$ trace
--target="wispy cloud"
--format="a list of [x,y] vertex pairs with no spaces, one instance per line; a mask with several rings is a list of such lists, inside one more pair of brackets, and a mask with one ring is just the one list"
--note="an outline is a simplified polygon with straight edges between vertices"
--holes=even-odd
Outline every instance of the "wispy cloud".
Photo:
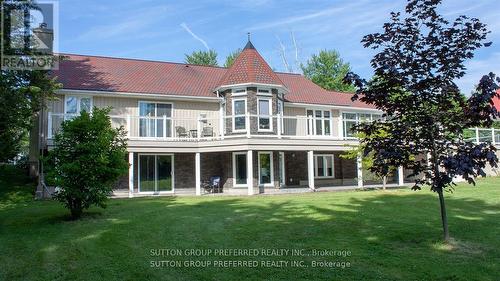
[[187,25],[186,23],[181,23],[180,26],[186,30],[193,38],[199,41],[204,45],[208,52],[210,49],[208,45],[205,40],[204,40],[198,36],[193,32],[191,30]]
[[106,39],[114,39],[120,37],[128,38],[131,34],[140,35],[142,32],[149,31],[149,28],[166,16],[166,11],[169,9],[165,6],[159,6],[137,11],[135,15],[127,17],[125,15],[120,21],[116,21],[110,24],[103,24],[92,27],[85,32],[79,35],[76,39],[78,41],[92,41]]
[[333,6],[329,8],[307,14],[305,14],[289,17],[274,21],[267,22],[260,24],[255,25],[248,28],[249,31],[253,31],[272,28],[275,27],[297,23],[302,21],[315,19],[321,17],[328,16],[345,11],[355,6],[361,5],[363,1],[361,1],[354,4],[340,5]]

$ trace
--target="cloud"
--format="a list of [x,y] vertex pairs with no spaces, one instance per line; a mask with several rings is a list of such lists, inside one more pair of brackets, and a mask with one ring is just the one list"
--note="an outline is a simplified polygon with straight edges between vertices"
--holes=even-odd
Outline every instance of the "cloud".
[[130,36],[140,34],[152,26],[166,16],[166,11],[169,9],[165,6],[159,6],[137,11],[135,15],[131,16],[123,16],[120,21],[114,21],[113,23],[94,26],[83,33],[76,38],[77,41],[91,41],[115,38],[121,37],[126,38],[130,38]]
[[265,29],[291,24],[307,20],[315,19],[320,17],[329,16],[337,13],[342,12],[353,7],[361,5],[365,1],[360,1],[354,4],[348,4],[343,6],[337,5],[339,6],[333,6],[329,8],[307,14],[289,17],[274,21],[267,22],[260,24],[252,26],[246,30],[253,31]]
[[193,38],[199,41],[204,45],[208,52],[210,49],[207,43],[202,39],[194,33],[191,30],[186,24],[187,23],[181,23],[180,26],[186,30]]

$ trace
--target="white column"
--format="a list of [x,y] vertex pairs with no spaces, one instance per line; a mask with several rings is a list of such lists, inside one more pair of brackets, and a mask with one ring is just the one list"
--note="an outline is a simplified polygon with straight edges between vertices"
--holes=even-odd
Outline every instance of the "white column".
[[133,197],[134,189],[134,154],[133,152],[129,152],[129,198],[131,198]]
[[496,145],[495,130],[494,128],[491,129],[492,135],[492,144],[495,145]]
[[476,138],[476,144],[479,144],[480,142],[479,132],[479,128],[477,127],[475,128]]
[[195,178],[196,186],[195,184],[196,190],[196,195],[201,195],[201,163],[200,156],[201,156],[199,152],[195,153]]
[[308,184],[310,189],[315,190],[314,177],[314,152],[312,151],[308,151],[307,153],[308,171]]
[[253,152],[252,150],[248,150],[247,153],[247,181],[248,191],[248,195],[252,195],[254,194],[253,181]]
[[403,186],[404,184],[404,170],[402,166],[399,166],[398,171],[398,178],[399,186]]
[[363,178],[362,161],[362,156],[360,155],[358,155],[357,160],[357,172],[358,188],[363,188]]

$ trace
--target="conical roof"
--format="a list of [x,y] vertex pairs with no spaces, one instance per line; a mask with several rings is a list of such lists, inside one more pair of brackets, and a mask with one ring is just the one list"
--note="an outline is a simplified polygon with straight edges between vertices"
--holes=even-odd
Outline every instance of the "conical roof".
[[243,50],[235,60],[233,64],[226,72],[219,82],[219,86],[223,86],[248,83],[268,84],[284,86],[283,83],[254,47],[250,40],[249,40]]

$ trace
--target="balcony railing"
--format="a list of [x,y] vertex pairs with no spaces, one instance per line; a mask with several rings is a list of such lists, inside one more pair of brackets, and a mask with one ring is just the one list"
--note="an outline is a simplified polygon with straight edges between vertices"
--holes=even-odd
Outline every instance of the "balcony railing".
[[[306,116],[258,115],[247,114],[245,115],[200,117],[196,118],[184,118],[163,116],[159,117],[110,115],[112,125],[117,128],[123,126],[127,132],[127,138],[132,139],[142,139],[178,141],[191,141],[217,139],[245,137],[251,137],[321,139],[343,139],[340,135],[333,135],[334,123],[332,118],[322,118]],[[78,115],[72,114],[60,114],[48,112],[48,131],[47,135],[50,140],[60,129],[63,121],[73,118]]]
[[[163,116],[159,117],[110,115],[112,125],[117,128],[123,126],[127,132],[127,138],[134,140],[152,140],[185,141],[214,140],[247,137],[297,139],[356,140],[351,137],[344,137],[342,128],[331,118],[323,118],[308,116],[291,116],[273,115],[263,116],[248,114],[244,115],[199,117],[195,118],[184,118]],[[475,128],[466,130],[465,135],[467,140],[479,143],[489,141],[495,144],[500,144],[500,129],[487,129]],[[60,129],[63,121],[73,118],[78,115],[72,114],[57,114],[48,112],[48,138],[52,139]]]
[[465,130],[464,135],[466,141],[474,142],[479,144],[480,143],[490,142],[495,145],[500,145],[500,129],[490,128],[471,128]]

